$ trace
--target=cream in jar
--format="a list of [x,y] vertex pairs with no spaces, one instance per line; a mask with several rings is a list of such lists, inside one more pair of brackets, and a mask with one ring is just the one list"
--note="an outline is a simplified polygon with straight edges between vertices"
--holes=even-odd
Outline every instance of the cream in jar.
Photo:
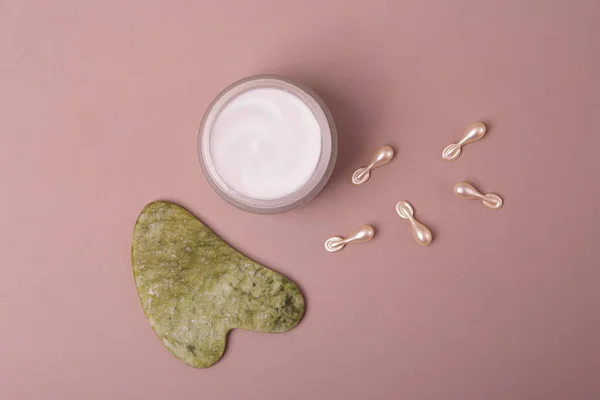
[[217,117],[210,134],[209,145],[211,158],[217,173],[230,188],[244,196],[264,200],[281,198],[294,192],[307,183],[316,168],[321,150],[321,135],[318,122],[308,106],[293,94],[277,88],[256,88],[241,94],[225,105]]

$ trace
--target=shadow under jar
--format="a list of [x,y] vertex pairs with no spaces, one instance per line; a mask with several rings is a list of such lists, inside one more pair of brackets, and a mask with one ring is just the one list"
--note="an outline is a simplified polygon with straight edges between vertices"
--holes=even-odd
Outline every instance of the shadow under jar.
[[335,125],[327,106],[315,92],[308,88],[281,77],[269,75],[262,75],[242,79],[223,90],[212,102],[204,115],[199,132],[198,145],[199,158],[205,177],[216,192],[229,203],[243,210],[256,213],[277,213],[287,211],[307,203],[321,191],[331,176],[337,156],[337,137]]

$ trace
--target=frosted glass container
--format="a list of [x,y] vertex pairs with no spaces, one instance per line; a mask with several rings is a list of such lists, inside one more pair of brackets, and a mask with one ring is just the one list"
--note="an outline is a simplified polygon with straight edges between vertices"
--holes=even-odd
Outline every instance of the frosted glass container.
[[308,202],[322,190],[331,176],[337,156],[337,137],[335,125],[327,106],[317,94],[307,87],[278,76],[263,75],[245,78],[224,89],[210,104],[204,116],[199,130],[198,145],[199,158],[205,177],[216,192],[229,203],[243,210],[256,213],[276,213],[290,210]]

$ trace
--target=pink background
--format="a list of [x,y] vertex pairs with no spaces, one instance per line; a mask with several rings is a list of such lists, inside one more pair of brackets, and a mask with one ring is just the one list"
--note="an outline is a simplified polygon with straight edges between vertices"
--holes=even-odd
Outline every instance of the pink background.
[[[0,222],[0,399],[499,399],[596,399],[600,398],[599,183],[600,1],[421,1],[264,1],[31,1],[0,1]],[[241,252],[293,278],[303,288],[309,307],[299,327],[283,336],[233,331],[225,358],[208,370],[195,370],[178,361],[161,345],[142,314],[131,273],[130,246],[133,223],[146,202],[165,198],[186,206]],[[274,73],[300,80],[324,95],[339,126],[340,154],[331,182],[307,207],[273,217],[248,214],[229,206],[210,189],[201,172],[195,148],[201,115],[213,97],[228,83],[255,73]],[[394,203],[405,198],[412,202],[418,215],[436,234],[432,245],[425,249],[413,242],[408,225],[394,214]],[[397,159],[375,172],[367,186],[356,188],[350,182],[351,173],[385,142],[397,148]],[[452,184],[466,179],[505,198],[505,208],[497,212],[453,196]],[[327,236],[347,233],[365,222],[377,226],[376,240],[331,255],[322,248]],[[482,119],[490,128],[485,139],[466,148],[454,164],[441,161],[441,149],[461,136],[468,123]]]

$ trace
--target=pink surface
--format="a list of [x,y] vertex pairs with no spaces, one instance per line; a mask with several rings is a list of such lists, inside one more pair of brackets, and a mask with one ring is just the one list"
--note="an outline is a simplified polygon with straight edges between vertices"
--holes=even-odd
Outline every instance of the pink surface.
[[[0,177],[2,196],[0,306],[0,399],[501,399],[596,399],[600,397],[599,185],[598,147],[600,2],[596,1],[279,1],[5,1],[0,2]],[[189,208],[239,250],[294,279],[303,287],[309,305],[304,321],[295,330],[279,336],[237,331],[230,335],[228,354],[213,369],[195,370],[178,361],[158,342],[139,305],[130,267],[130,245],[133,223],[144,204],[156,199],[171,199]],[[212,191],[199,170],[195,139],[202,114],[213,97],[230,82],[255,73],[275,73],[300,80],[321,93],[330,106],[340,129],[340,157],[330,185],[308,207],[276,216],[251,215],[232,208]],[[350,182],[351,173],[384,142],[395,146],[398,156],[389,166],[375,171],[368,185],[356,189]],[[452,195],[452,184],[465,179],[505,197],[505,208],[494,212]],[[344,234],[366,222],[379,230],[374,241],[332,255],[323,250],[323,241],[332,234]],[[413,203],[418,217],[432,228],[436,239],[424,249],[412,240],[407,224],[394,214],[394,203],[405,198]],[[481,118],[490,128],[485,139],[468,147],[454,164],[441,161],[442,148],[459,138],[468,124]]]

